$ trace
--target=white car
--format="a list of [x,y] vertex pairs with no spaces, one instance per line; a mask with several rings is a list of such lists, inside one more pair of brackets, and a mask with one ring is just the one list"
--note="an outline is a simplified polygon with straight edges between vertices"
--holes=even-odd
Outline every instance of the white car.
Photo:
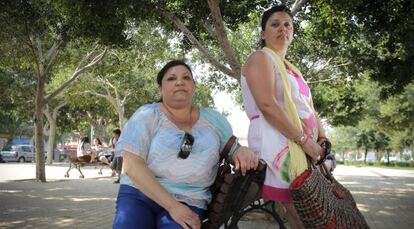
[[4,161],[9,162],[28,162],[33,161],[34,157],[34,151],[33,146],[29,145],[10,145],[12,146],[5,147],[1,152],[2,157]]

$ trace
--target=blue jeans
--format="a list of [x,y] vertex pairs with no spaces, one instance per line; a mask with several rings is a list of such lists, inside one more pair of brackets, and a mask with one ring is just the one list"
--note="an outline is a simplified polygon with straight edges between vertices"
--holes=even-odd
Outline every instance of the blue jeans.
[[[173,220],[167,211],[160,206],[137,189],[128,185],[120,185],[120,187],[116,203],[116,212],[113,224],[113,229],[156,229],[181,229],[182,227]],[[206,211],[197,207],[189,206],[199,217],[201,222],[203,220]]]

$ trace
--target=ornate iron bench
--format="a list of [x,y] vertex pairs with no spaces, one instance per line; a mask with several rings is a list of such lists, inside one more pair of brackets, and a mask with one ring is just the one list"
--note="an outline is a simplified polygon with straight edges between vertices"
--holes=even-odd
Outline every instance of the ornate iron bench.
[[251,170],[247,172],[246,176],[242,176],[239,172],[232,175],[226,174],[224,181],[220,188],[209,207],[208,217],[209,218],[202,223],[202,229],[217,229],[224,225],[224,228],[237,229],[240,219],[246,214],[255,210],[260,210],[270,214],[275,220],[281,229],[286,229],[285,224],[278,214],[275,209],[275,202],[261,199],[260,194],[260,188],[263,183],[265,176],[266,164],[261,160],[257,170]]

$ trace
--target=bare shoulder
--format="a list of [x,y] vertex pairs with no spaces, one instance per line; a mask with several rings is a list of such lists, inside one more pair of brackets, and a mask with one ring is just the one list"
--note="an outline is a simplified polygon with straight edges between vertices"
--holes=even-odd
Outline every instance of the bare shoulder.
[[248,72],[261,69],[266,68],[271,66],[269,59],[263,51],[258,50],[254,52],[247,58],[242,70],[242,74],[245,76],[249,75]]
[[250,54],[246,61],[245,65],[244,65],[245,67],[252,64],[253,63],[260,61],[263,61],[267,59],[266,54],[262,51],[258,50]]

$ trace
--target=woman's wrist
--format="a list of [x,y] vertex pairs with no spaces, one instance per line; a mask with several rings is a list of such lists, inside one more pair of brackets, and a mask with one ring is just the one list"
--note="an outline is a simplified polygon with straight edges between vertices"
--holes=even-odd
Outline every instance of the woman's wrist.
[[303,131],[301,131],[300,134],[296,135],[297,136],[290,139],[295,142],[295,143],[299,141],[300,141],[300,140],[303,135]]
[[308,141],[309,136],[303,132],[302,131],[301,135],[300,135],[297,137],[292,140],[297,144],[297,145],[302,146]]

